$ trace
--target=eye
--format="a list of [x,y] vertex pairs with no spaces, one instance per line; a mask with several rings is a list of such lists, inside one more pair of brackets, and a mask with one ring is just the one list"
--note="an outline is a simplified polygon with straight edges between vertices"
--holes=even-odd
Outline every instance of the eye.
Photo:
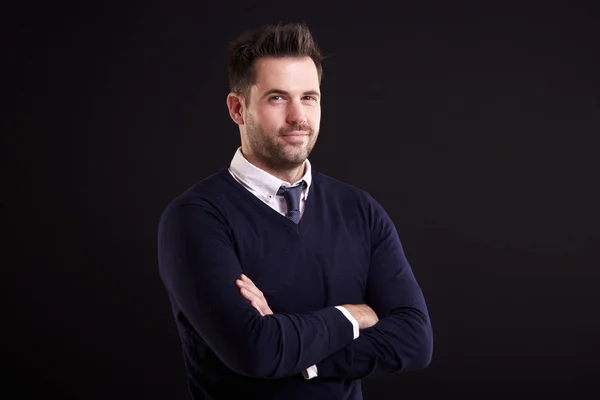
[[310,96],[305,96],[304,99],[307,100],[313,101],[317,101],[317,98],[313,96],[308,95]]
[[278,95],[274,95],[276,96],[272,96],[271,95],[270,100],[277,100],[275,101],[283,100],[283,97]]

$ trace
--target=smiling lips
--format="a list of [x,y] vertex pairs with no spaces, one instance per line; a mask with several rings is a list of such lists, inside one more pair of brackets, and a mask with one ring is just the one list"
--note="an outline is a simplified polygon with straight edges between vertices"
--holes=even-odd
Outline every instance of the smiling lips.
[[281,136],[308,136],[309,134],[309,132],[305,131],[293,131],[286,133]]
[[281,135],[283,139],[283,140],[287,141],[291,143],[304,143],[306,138],[308,137],[310,133],[305,131],[292,131]]

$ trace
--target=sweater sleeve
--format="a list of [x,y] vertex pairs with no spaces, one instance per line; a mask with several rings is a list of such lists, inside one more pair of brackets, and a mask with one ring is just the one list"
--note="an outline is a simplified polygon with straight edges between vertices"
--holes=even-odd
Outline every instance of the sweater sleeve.
[[341,349],[353,340],[352,325],[342,313],[333,307],[302,314],[275,314],[262,317],[240,294],[235,282],[243,272],[235,251],[231,233],[222,215],[209,204],[201,202],[197,204],[185,204],[168,207],[161,217],[158,232],[158,256],[160,276],[175,307],[188,321],[224,364],[237,373],[251,377],[276,378],[298,374],[310,366]]
[[431,362],[433,346],[432,329],[424,296],[407,261],[395,227],[387,213],[374,199],[370,198],[371,261],[365,297],[365,303],[372,307],[380,321],[371,328],[361,330],[359,338],[341,350],[317,364],[319,378],[335,378],[356,379],[424,368]]

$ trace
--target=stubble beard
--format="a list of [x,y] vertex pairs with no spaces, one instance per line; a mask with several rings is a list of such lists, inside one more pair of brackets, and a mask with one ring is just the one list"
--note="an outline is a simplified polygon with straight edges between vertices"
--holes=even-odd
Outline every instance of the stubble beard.
[[[306,125],[300,126],[293,126],[279,129],[276,135],[267,132],[248,115],[246,117],[246,134],[248,143],[254,154],[258,156],[260,160],[268,168],[279,171],[293,169],[303,164],[313,150],[319,131],[315,132],[312,128]],[[277,138],[287,132],[294,130],[305,131],[309,133],[308,137],[306,142],[298,143],[284,143]]]

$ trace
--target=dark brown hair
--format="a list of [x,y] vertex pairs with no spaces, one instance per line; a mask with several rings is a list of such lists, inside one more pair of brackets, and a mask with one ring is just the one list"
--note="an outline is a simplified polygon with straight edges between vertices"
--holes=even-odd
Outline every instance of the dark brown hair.
[[302,23],[290,23],[285,25],[279,24],[275,26],[271,25],[245,32],[229,43],[228,54],[228,70],[230,90],[242,96],[247,100],[250,88],[256,81],[256,73],[255,66],[258,59],[264,57],[310,57],[316,65],[320,84],[322,77],[322,55],[307,26]]

